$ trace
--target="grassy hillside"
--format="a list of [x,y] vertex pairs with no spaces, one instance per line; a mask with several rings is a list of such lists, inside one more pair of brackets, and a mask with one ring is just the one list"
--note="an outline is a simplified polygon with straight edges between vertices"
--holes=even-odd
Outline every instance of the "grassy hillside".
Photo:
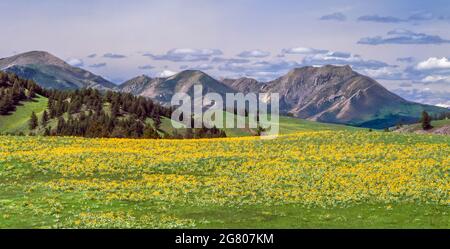
[[447,119],[443,120],[439,120],[433,121],[431,122],[432,126],[436,128],[440,128],[444,126],[450,125],[450,119]]
[[[364,128],[359,128],[350,126],[335,124],[323,123],[317,122],[301,119],[285,116],[279,116],[279,134],[291,134],[296,132],[309,131],[340,130],[361,130]],[[227,135],[227,137],[231,137],[254,136],[256,133],[256,129],[244,128],[223,128]],[[173,134],[176,130],[172,126],[170,119],[163,117],[161,120],[160,131],[170,133],[168,134]],[[227,116],[233,118],[233,122],[236,122],[237,118],[237,115],[233,115],[228,112],[223,112],[223,118],[225,121]],[[181,128],[176,131],[178,134],[185,134],[185,129]],[[248,117],[246,117],[246,123],[248,123]]]
[[360,130],[363,128],[359,128],[350,126],[336,124],[324,123],[317,122],[306,120],[290,117],[284,116],[280,116],[280,134],[287,134],[302,131],[308,131],[331,130]]
[[434,127],[432,129],[425,131],[422,129],[422,125],[423,124],[419,123],[408,125],[404,125],[400,127],[393,128],[395,132],[400,132],[421,133],[428,133],[443,134],[447,134],[448,136],[448,130],[447,132],[443,132],[441,128],[445,129],[450,130],[450,119],[445,119],[443,120],[435,120],[431,121],[431,125]]
[[394,126],[398,124],[412,124],[417,122],[420,120],[422,112],[425,111],[432,115],[440,114],[446,111],[446,109],[441,107],[427,105],[408,103],[399,105],[385,107],[381,109],[374,115],[367,116],[366,119],[354,124],[355,126],[368,127],[376,129],[381,129]]
[[[445,126],[450,125],[450,119],[446,119],[442,120],[435,120],[431,121],[431,126],[432,124],[433,128],[440,128]],[[409,127],[411,131],[417,131],[422,130],[422,125],[420,124],[413,124],[411,125],[407,125],[407,127]]]
[[0,115],[0,134],[9,133],[19,133],[21,132],[25,134],[29,132],[28,122],[30,118],[32,112],[34,111],[39,118],[47,107],[48,99],[38,95],[39,96],[32,101],[21,102],[21,105],[17,106],[16,111],[9,115],[4,116]]
[[[29,133],[28,122],[32,111],[34,111],[40,119],[42,112],[47,108],[47,98],[40,96],[33,102],[24,102],[12,115],[4,116],[0,116],[0,133],[11,133],[16,134],[21,132],[25,134]],[[279,134],[289,134],[302,131],[338,130],[358,130],[363,129],[350,126],[341,125],[316,122],[285,116],[280,116],[279,121]],[[182,135],[186,130],[182,128],[176,130],[172,127],[171,120],[165,117],[161,117],[161,123],[159,132],[162,136],[165,132],[173,136],[175,132]],[[225,131],[228,137],[252,136],[256,134],[255,129],[243,128],[224,128]],[[56,127],[56,119],[53,119],[48,122],[50,127]],[[109,105],[105,105],[105,110],[108,114],[110,111]],[[45,130],[39,129],[36,132],[41,135]],[[224,120],[225,120],[228,113],[223,112]],[[149,119],[146,121],[153,125],[153,120]],[[237,116],[233,115],[234,121],[236,123]],[[248,122],[248,116],[245,121]],[[64,116],[67,120],[67,115]]]

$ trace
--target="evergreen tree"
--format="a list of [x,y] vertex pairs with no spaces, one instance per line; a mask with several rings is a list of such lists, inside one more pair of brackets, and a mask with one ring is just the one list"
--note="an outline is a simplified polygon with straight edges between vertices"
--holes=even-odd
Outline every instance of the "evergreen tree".
[[421,122],[423,130],[428,130],[432,128],[433,128],[431,124],[431,118],[427,112],[425,111],[423,111],[422,114]]
[[44,127],[46,126],[49,119],[48,114],[46,110],[45,109],[42,115],[41,121],[41,125]]
[[29,126],[30,130],[34,130],[38,125],[38,119],[34,111],[33,111],[31,115],[30,121],[29,122]]
[[56,131],[56,134],[60,135],[64,135],[63,132],[65,128],[66,124],[64,119],[61,115],[58,119]]
[[160,138],[159,134],[150,126],[148,125],[146,125],[144,129],[143,138],[147,138],[154,139]]

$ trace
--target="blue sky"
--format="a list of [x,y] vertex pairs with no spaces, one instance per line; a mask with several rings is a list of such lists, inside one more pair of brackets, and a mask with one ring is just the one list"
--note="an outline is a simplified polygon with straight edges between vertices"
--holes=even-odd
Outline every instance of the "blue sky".
[[219,1],[208,0],[125,1],[81,0],[77,1],[45,0],[38,1],[2,0],[0,4],[2,31],[0,56],[4,57],[31,50],[43,50],[48,51],[74,65],[82,67],[116,82],[121,82],[137,75],[163,76],[189,68],[202,70],[218,78],[247,76],[270,81],[292,68],[306,65],[349,64],[357,71],[375,78],[389,89],[409,99],[434,104],[450,105],[450,4],[446,1],[358,1],[354,0],[340,1],[237,0]]

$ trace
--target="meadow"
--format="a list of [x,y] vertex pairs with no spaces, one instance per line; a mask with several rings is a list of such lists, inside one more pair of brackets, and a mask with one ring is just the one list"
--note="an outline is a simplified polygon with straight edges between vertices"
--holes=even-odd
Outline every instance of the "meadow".
[[445,136],[401,134],[363,130],[327,130],[300,132],[283,135],[271,141],[254,136],[216,139],[176,140],[93,139],[69,137],[0,136],[0,228],[365,228],[450,228],[449,203],[450,138]]

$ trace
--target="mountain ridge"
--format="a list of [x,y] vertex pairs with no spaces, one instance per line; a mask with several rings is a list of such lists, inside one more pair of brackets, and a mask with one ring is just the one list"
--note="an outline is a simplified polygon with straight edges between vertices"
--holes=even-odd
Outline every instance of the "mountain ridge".
[[[331,123],[343,123],[358,126],[368,126],[372,128],[382,128],[394,125],[398,123],[406,123],[417,121],[422,111],[427,111],[434,113],[445,110],[441,108],[417,103],[406,100],[388,90],[376,81],[367,76],[362,75],[352,70],[350,66],[339,66],[327,65],[320,67],[310,66],[292,69],[287,74],[268,82],[262,83],[257,87],[252,88],[267,93],[280,93],[280,113],[288,113],[296,117],[316,121]],[[241,91],[249,92],[247,86],[242,87],[239,80],[223,80],[225,84],[236,87]]]
[[112,83],[100,76],[78,67],[71,66],[63,60],[45,51],[31,51],[0,59],[0,70],[13,73],[23,78],[33,80],[41,86],[47,88],[62,90],[85,88],[108,89],[115,89],[116,85]]
[[14,73],[21,77],[34,80],[44,88],[67,89],[94,88],[102,90],[108,90],[119,91],[150,98],[162,105],[170,105],[171,98],[178,92],[183,92],[193,96],[194,85],[199,84],[203,86],[203,93],[217,93],[224,97],[226,93],[280,93],[280,113],[314,121],[345,124],[375,128],[382,128],[391,126],[401,123],[417,122],[423,110],[433,114],[446,111],[448,109],[408,101],[391,92],[372,78],[353,71],[350,66],[341,66],[327,65],[319,67],[309,66],[291,69],[288,73],[268,82],[259,82],[254,79],[246,77],[218,80],[199,70],[185,70],[169,77],[159,77],[153,78],[146,75],[137,76],[119,85],[114,84],[97,75],[83,69],[72,66],[55,56],[43,51],[32,51],[25,53],[0,59],[0,69]]
[[[123,91],[132,93],[136,95],[152,98],[162,104],[169,105],[172,97],[175,93],[186,93],[193,97],[194,85],[202,85],[203,89],[203,94],[216,92],[224,97],[227,92],[233,93],[237,91],[229,87],[205,73],[199,70],[186,70],[169,77],[164,78],[136,77],[119,85],[119,89]],[[140,91],[136,91],[136,89],[140,89]]]

